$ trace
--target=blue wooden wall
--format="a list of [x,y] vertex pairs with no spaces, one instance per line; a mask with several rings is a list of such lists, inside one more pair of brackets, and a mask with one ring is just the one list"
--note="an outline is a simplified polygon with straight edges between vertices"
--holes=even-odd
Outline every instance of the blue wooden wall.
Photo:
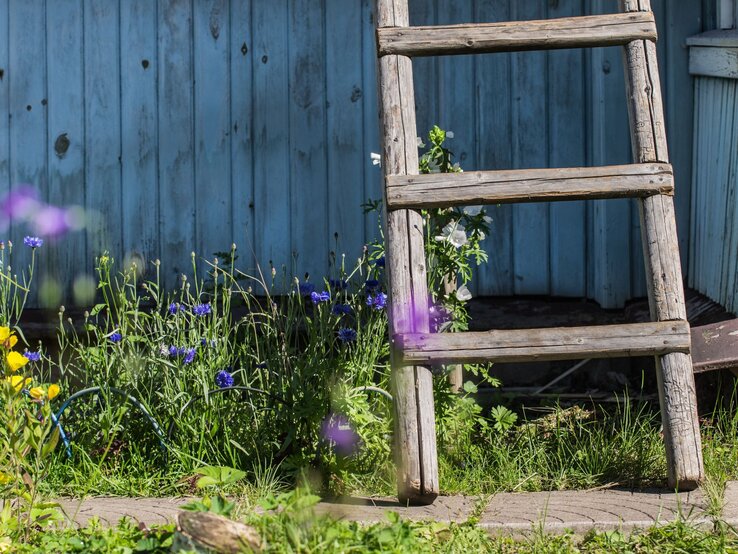
[[[64,280],[66,291],[77,274],[91,271],[93,257],[108,248],[118,260],[131,255],[162,262],[162,273],[170,287],[189,266],[191,250],[206,256],[237,242],[245,266],[274,264],[320,277],[328,271],[329,250],[345,252],[349,261],[360,255],[362,245],[376,235],[376,218],[362,215],[361,202],[380,197],[380,171],[370,163],[370,151],[379,152],[372,11],[371,0],[0,0],[0,193],[21,182],[33,183],[50,202],[83,205],[91,214],[89,230],[43,249],[41,263],[47,273]],[[619,48],[418,60],[415,68],[419,129],[438,123],[456,134],[451,146],[465,169],[611,164],[630,161],[621,53]],[[490,207],[494,227],[487,243],[491,263],[480,271],[476,284],[477,294],[534,294],[591,297],[611,308],[645,292],[636,206],[628,201]],[[678,180],[677,204],[684,262],[688,254],[692,128],[692,84],[687,72],[686,37],[701,31],[702,1],[676,2],[653,0],[660,32],[660,56],[672,157]],[[543,18],[616,11],[616,0],[410,0],[413,24]],[[54,143],[64,133],[70,142],[67,152],[58,155]],[[15,224],[10,233],[18,241],[25,231]]]
[[697,126],[695,130],[695,157],[692,199],[692,220],[690,240],[690,255],[689,284],[735,313],[738,312],[738,204],[738,90],[738,80],[708,77],[696,77],[696,88]]

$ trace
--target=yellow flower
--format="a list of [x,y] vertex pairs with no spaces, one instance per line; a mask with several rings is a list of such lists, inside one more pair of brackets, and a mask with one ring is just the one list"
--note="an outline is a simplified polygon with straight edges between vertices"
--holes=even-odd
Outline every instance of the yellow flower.
[[31,382],[31,378],[25,378],[19,375],[14,375],[7,378],[6,379],[16,391],[19,391],[25,386]]
[[0,486],[4,485],[8,483],[12,480],[12,476],[10,474],[3,472],[0,471]]
[[13,347],[17,343],[18,339],[10,328],[6,327],[0,327],[0,343],[2,343],[5,348],[9,349]]
[[40,387],[34,387],[29,390],[29,392],[31,397],[37,400],[41,399],[45,396],[45,391]]
[[51,384],[48,388],[47,394],[49,400],[53,400],[58,395],[60,391],[60,387],[56,384]]
[[14,347],[18,340],[17,336],[13,335],[11,335],[3,342],[4,346],[8,349]]
[[13,333],[10,328],[6,327],[0,327],[0,342],[3,342],[7,340]]
[[12,372],[16,371],[25,365],[29,362],[28,358],[17,352],[12,351],[7,354],[6,360],[8,365]]

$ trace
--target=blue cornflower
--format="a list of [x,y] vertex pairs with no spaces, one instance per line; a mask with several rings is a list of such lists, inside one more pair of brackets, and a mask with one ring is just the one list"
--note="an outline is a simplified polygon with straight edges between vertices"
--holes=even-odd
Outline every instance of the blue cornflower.
[[377,267],[384,268],[385,266],[385,258],[386,257],[382,256],[373,261],[373,265],[375,265]]
[[123,338],[121,333],[117,332],[113,332],[109,337],[109,340],[114,343],[116,343],[120,342]]
[[205,347],[206,346],[215,347],[217,343],[216,339],[212,339],[209,341],[205,338],[201,338],[201,342],[200,340],[201,345]]
[[216,374],[215,379],[215,383],[218,388],[226,388],[234,386],[234,378],[229,372],[225,370],[221,370]]
[[348,283],[346,280],[336,279],[330,279],[329,282],[330,287],[335,290],[346,290],[348,287]]
[[368,295],[366,301],[366,305],[372,307],[376,310],[383,310],[386,306],[387,296],[385,293],[379,292],[374,296]]
[[338,337],[342,342],[346,343],[355,341],[357,337],[357,333],[354,329],[348,328],[340,328],[338,331]]
[[179,348],[175,346],[170,346],[168,350],[170,358],[171,357],[176,357],[180,355],[180,349],[183,353],[184,349]]
[[330,301],[330,292],[325,291],[318,293],[313,291],[310,295],[313,304],[317,304]]
[[184,309],[185,308],[178,303],[173,302],[169,305],[168,310],[171,315],[176,315],[176,314]]
[[379,281],[374,279],[371,279],[366,281],[365,285],[366,291],[367,293],[371,293],[378,289],[379,287]]
[[332,309],[332,314],[338,316],[351,314],[353,310],[351,306],[347,304],[335,304]]
[[191,363],[194,359],[196,354],[196,349],[194,348],[188,348],[190,349],[185,349],[184,353],[183,364],[187,364]]
[[28,359],[28,360],[33,362],[40,361],[41,357],[41,353],[39,352],[33,352],[26,350],[23,355]]
[[299,283],[299,291],[301,296],[309,296],[313,293],[315,292],[315,285],[311,283],[307,282],[303,283]]
[[43,245],[43,241],[41,238],[37,237],[26,236],[25,238],[24,236],[24,244],[28,247],[35,249],[40,247]]
[[212,309],[210,303],[205,303],[203,304],[198,304],[192,307],[192,311],[194,315],[199,316],[204,316],[208,315],[212,313]]

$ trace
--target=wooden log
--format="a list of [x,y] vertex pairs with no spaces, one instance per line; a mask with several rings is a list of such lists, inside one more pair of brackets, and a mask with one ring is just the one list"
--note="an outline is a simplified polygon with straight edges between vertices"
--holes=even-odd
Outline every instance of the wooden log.
[[175,543],[178,550],[192,550],[196,552],[216,552],[226,554],[246,552],[261,552],[264,546],[260,536],[255,529],[242,523],[230,520],[222,516],[211,513],[182,511],[177,515],[177,531],[175,535]]
[[691,340],[689,326],[686,321],[643,323],[597,326],[512,330],[498,330],[483,332],[397,335],[393,339],[394,347],[401,352],[406,363],[467,363],[568,360],[659,355],[670,352],[689,352]]
[[[667,458],[669,485],[684,490],[695,489],[704,478],[704,472],[694,379],[691,356],[686,353],[671,353],[656,357],[657,375]],[[641,228],[646,266],[651,318],[658,321],[687,320],[673,200],[670,196],[658,195],[640,199]],[[650,41],[639,40],[629,43],[624,48],[629,117],[634,160],[638,163],[669,162],[657,60],[656,45]],[[624,10],[631,12],[651,12],[650,0],[620,0]]]
[[[432,504],[439,492],[438,469],[436,446],[432,373],[427,367],[404,365],[399,357],[393,355],[391,360],[394,392],[395,428],[395,453],[398,470],[398,495],[401,502],[415,504]],[[387,213],[387,267],[389,279],[389,313],[391,333],[429,332],[429,309],[423,233],[423,221],[420,213],[410,210],[397,210]],[[379,60],[380,109],[383,144],[383,170],[385,175],[417,174],[419,170],[412,67],[410,58],[399,56],[385,56]],[[408,25],[408,0],[377,0],[377,25],[382,26]]]
[[495,23],[409,27],[401,25],[380,26],[377,32],[379,55],[425,56],[480,53],[485,53],[623,45],[636,39],[657,40],[657,30],[653,14],[649,12],[637,12],[563,18],[557,19],[521,21]]
[[633,197],[643,197],[658,194],[673,194],[672,167],[667,164],[638,164],[600,167],[511,170],[399,176],[387,176],[387,209],[444,207],[482,204]]

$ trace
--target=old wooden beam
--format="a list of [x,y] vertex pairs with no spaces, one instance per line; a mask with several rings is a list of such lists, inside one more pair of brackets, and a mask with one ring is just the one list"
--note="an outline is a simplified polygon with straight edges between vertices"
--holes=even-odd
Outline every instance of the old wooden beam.
[[557,19],[507,22],[496,23],[409,27],[401,25],[380,26],[377,32],[379,55],[424,56],[479,53],[485,53],[623,45],[631,41],[640,39],[657,40],[657,30],[653,14],[649,12],[636,12],[563,18]]
[[[398,470],[398,495],[402,503],[429,504],[433,502],[439,493],[432,373],[427,367],[405,364],[397,355],[391,358],[395,417],[395,453]],[[389,321],[391,333],[429,332],[428,296],[422,215],[418,212],[410,210],[395,210],[387,213],[387,264],[390,299]],[[379,60],[380,104],[383,151],[382,165],[385,176],[415,174],[419,172],[412,64],[411,58],[392,54]],[[408,0],[377,0],[377,23],[379,27],[404,26],[408,24]]]
[[656,194],[673,194],[672,167],[668,164],[639,164],[597,167],[512,170],[416,175],[393,175],[387,177],[387,209],[447,207],[480,204],[513,203],[564,200],[595,199],[650,196]]
[[441,363],[446,364],[492,362],[542,361],[643,356],[658,355],[670,352],[689,352],[690,346],[689,325],[684,321],[666,322],[517,330],[496,330],[483,332],[395,335],[393,345],[401,354],[405,363]]
[[[676,352],[655,357],[667,459],[669,485],[684,490],[695,489],[704,478],[704,469],[692,361],[689,353]],[[655,321],[687,320],[673,199],[670,195],[655,195],[640,200],[641,227],[651,315]],[[626,81],[633,156],[636,163],[669,162],[655,43],[649,40],[636,40],[624,46]],[[650,0],[620,0],[625,12],[651,12]]]

